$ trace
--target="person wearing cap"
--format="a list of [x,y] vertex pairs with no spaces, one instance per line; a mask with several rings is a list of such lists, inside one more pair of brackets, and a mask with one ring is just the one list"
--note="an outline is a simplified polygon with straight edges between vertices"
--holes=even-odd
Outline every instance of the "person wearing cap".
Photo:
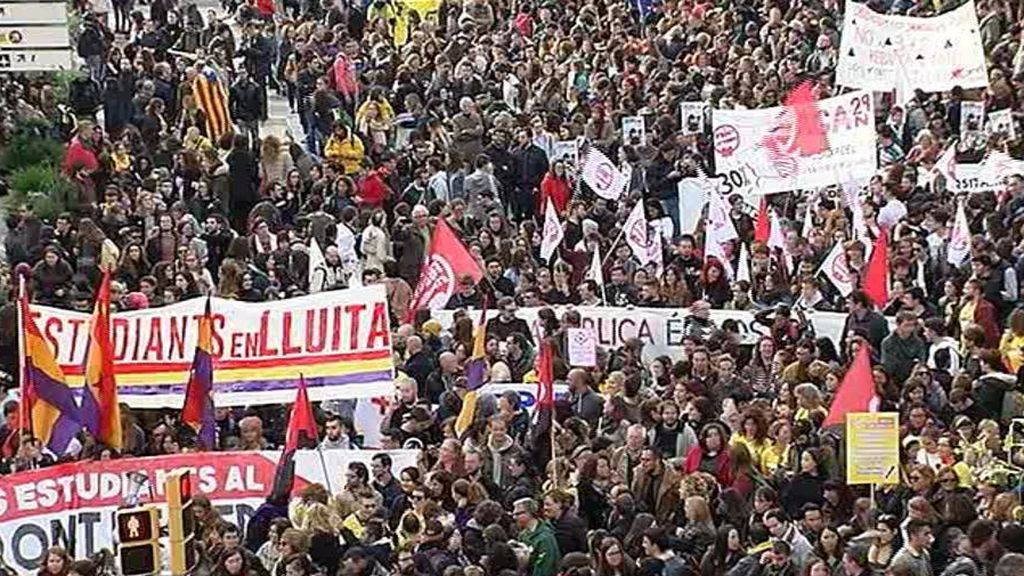
[[364,547],[360,546],[353,546],[346,551],[342,557],[343,561],[342,571],[347,576],[386,576],[388,573]]
[[538,504],[533,498],[520,498],[513,503],[512,515],[519,532],[517,540],[530,547],[529,565],[530,576],[554,576],[557,572],[558,563],[561,555],[558,543],[551,525],[545,520],[538,519]]

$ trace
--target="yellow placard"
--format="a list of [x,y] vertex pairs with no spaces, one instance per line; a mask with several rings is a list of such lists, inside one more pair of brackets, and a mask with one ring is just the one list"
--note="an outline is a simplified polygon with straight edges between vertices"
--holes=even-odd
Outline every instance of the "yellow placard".
[[885,412],[883,413],[847,413],[846,418],[846,472],[847,484],[898,484],[900,477],[899,414]]

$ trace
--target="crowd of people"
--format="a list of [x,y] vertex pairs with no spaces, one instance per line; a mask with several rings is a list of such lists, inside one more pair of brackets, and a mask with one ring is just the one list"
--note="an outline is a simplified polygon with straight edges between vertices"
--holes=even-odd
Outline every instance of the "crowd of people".
[[[966,198],[970,256],[957,267],[947,257],[959,199],[933,168],[950,145],[965,162],[995,151],[1020,155],[1021,139],[960,125],[963,101],[983,101],[987,112],[1009,109],[1018,122],[1024,95],[1024,9],[1015,1],[975,0],[989,68],[989,88],[913,94],[907,102],[876,94],[879,172],[855,194],[864,232],[854,231],[852,202],[836,186],[769,196],[784,228],[785,248],[754,241],[754,211],[740,195],[728,195],[738,234],[728,268],[703,252],[704,233],[682,234],[676,187],[682,179],[715,172],[709,122],[696,132],[680,123],[680,102],[704,101],[713,109],[780,106],[788,91],[808,80],[818,98],[833,96],[843,5],[839,0],[515,0],[323,2],[250,0],[207,11],[178,0],[83,3],[76,49],[84,64],[63,102],[46,76],[3,75],[0,137],[32,121],[39,137],[69,142],[62,170],[74,189],[64,214],[42,219],[28,204],[8,210],[0,356],[10,389],[18,388],[17,285],[25,278],[33,303],[89,311],[102,269],[113,270],[113,300],[118,311],[153,308],[210,295],[257,303],[307,294],[310,240],[324,247],[327,290],[378,283],[386,286],[392,320],[397,394],[381,426],[382,448],[417,446],[420,465],[396,470],[386,452],[334,474],[345,483],[336,493],[316,484],[291,497],[273,496],[244,528],[221,519],[202,496],[196,498],[203,573],[218,576],[517,576],[872,576],[1017,576],[1024,574],[1023,433],[1013,427],[1024,406],[1024,316],[1019,285],[1024,273],[1024,174]],[[867,345],[881,408],[901,415],[900,483],[871,490],[845,483],[842,433],[821,425],[857,350]],[[651,358],[640,339],[599,351],[596,368],[569,367],[565,332],[580,325],[578,306],[690,308],[693,315],[677,355]],[[124,453],[115,454],[83,433],[67,454],[51,454],[16,433],[17,400],[4,404],[2,468],[13,473],[65,460],[161,455],[196,450],[195,440],[170,411],[124,410]],[[532,383],[542,340],[553,343],[555,378],[570,390],[546,416],[530,415],[515,392],[481,403],[468,431],[455,433],[473,346],[474,313],[486,303],[500,312],[485,328],[489,380]],[[485,274],[479,283],[464,277],[447,307],[457,312],[450,326],[410,306],[435,223],[443,219],[460,236]],[[218,446],[225,450],[259,450],[282,444],[287,411],[280,405],[217,410]],[[818,270],[827,253],[841,243],[857,285],[871,244],[885,228],[890,236],[888,302],[877,304],[858,286],[846,297]],[[580,156],[554,154],[566,140],[598,148],[631,175],[618,201],[599,199],[578,177]],[[663,243],[662,264],[641,264],[618,233],[637,201]],[[316,407],[325,449],[359,448],[361,434],[340,402]],[[960,0],[868,0],[876,11],[928,17],[962,5]],[[708,317],[713,308],[755,312],[767,335],[752,343]],[[42,576],[94,576],[98,566],[55,547],[39,568]],[[564,223],[564,238],[549,262],[540,258],[544,212],[549,200]],[[273,98],[286,98],[302,136],[270,134],[265,123]],[[840,341],[816,334],[808,317],[824,310],[848,315]],[[224,88],[227,118],[194,90],[199,74]],[[519,307],[543,307],[539,334],[517,315]],[[743,243],[750,252],[750,280],[733,281]],[[626,115],[646,118],[643,137],[620,128]],[[589,269],[596,250],[603,256],[602,287]]]

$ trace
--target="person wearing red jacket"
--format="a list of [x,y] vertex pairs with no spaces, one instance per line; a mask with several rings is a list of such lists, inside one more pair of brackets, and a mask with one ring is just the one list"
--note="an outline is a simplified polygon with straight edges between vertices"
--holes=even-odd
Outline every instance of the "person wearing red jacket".
[[564,214],[572,194],[572,186],[566,173],[564,161],[558,160],[553,163],[543,179],[540,186],[539,204],[536,209],[538,214],[545,214],[547,201],[550,198],[558,214]]
[[730,486],[732,482],[732,469],[728,441],[729,434],[724,424],[713,420],[703,426],[698,437],[698,445],[692,447],[686,457],[683,466],[684,473],[704,472],[714,475],[721,486]]
[[392,170],[387,162],[370,171],[359,183],[359,193],[358,200],[363,206],[377,208],[381,208],[391,195],[391,189],[387,182]]

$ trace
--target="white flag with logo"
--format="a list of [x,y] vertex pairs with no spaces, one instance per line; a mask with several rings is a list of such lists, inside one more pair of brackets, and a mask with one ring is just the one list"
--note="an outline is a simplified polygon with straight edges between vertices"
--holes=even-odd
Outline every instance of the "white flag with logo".
[[585,276],[585,279],[593,280],[598,286],[604,286],[605,282],[604,283],[602,264],[599,247],[596,247],[593,253],[590,266]]
[[595,147],[590,147],[587,154],[581,173],[584,181],[599,197],[610,200],[617,200],[628,184],[628,176],[618,169],[611,160]]
[[742,281],[751,282],[751,275],[749,261],[749,252],[745,243],[742,243],[741,247],[738,265],[736,275],[736,281]]
[[648,227],[644,209],[644,205],[642,201],[637,201],[629,215],[624,226],[623,233],[626,243],[631,249],[636,258],[640,261],[641,265],[646,265],[650,260]]
[[955,187],[956,173],[956,146],[955,142],[951,142],[943,153],[938,159],[933,167],[933,171],[943,175],[946,181],[946,185],[947,189],[951,189]]
[[824,273],[840,294],[844,297],[848,296],[854,289],[854,282],[849,270],[843,244],[837,242],[822,264],[819,273]]
[[958,204],[957,212],[955,216],[953,229],[952,229],[947,250],[947,262],[952,265],[958,267],[965,261],[970,251],[970,244],[971,236],[965,210],[965,200],[961,200]]
[[552,200],[548,197],[546,207],[544,225],[542,233],[542,243],[540,252],[541,258],[550,263],[551,257],[564,238],[564,232]]
[[309,248],[308,275],[309,293],[316,293],[323,290],[327,281],[327,267],[325,258],[317,238],[313,235]]
[[705,225],[705,256],[715,256],[726,270],[729,276],[733,278],[734,272],[730,260],[725,252],[724,244],[739,237],[733,222],[730,217],[730,207],[718,191],[710,191],[709,196],[708,213]]
[[813,229],[813,212],[816,202],[815,198],[808,201],[806,208],[801,232],[801,236],[806,239],[809,238],[810,233]]
[[660,277],[663,271],[664,265],[663,244],[662,235],[659,233],[649,234],[648,251],[648,262],[652,262],[656,264],[656,274]]

